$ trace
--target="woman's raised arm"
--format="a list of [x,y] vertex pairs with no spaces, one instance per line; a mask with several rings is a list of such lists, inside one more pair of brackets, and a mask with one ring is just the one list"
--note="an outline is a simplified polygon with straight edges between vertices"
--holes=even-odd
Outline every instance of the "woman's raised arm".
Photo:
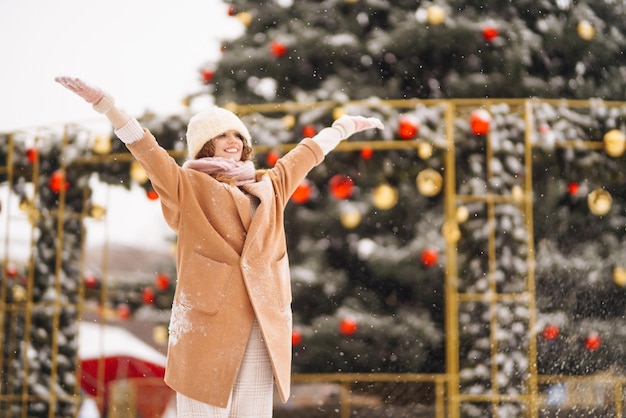
[[59,83],[82,98],[93,106],[94,110],[105,115],[113,126],[117,135],[124,143],[129,144],[137,141],[144,136],[144,132],[137,120],[128,116],[116,107],[113,97],[98,87],[89,85],[79,78],[62,76],[54,79]]

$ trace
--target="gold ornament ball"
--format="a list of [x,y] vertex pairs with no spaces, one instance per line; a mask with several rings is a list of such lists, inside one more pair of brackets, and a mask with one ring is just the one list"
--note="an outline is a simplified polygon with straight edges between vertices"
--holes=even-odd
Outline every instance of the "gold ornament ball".
[[626,136],[621,130],[617,129],[612,129],[605,133],[603,139],[605,152],[612,157],[621,157],[626,149]]
[[97,135],[94,140],[93,148],[92,148],[94,152],[101,155],[105,155],[110,153],[112,149],[112,144],[110,136],[105,136]]
[[166,326],[162,325],[156,325],[153,329],[153,340],[159,345],[163,345],[167,344],[168,338],[168,331]]
[[26,298],[27,294],[26,290],[23,286],[19,285],[15,285],[11,287],[12,297],[15,302],[24,302]]
[[251,24],[252,20],[252,15],[248,12],[240,12],[235,15],[236,18],[246,27],[247,27]]
[[103,219],[106,213],[106,209],[99,205],[95,205],[95,204],[91,206],[91,207],[89,215],[93,218],[98,221]]
[[461,233],[457,223],[451,220],[449,220],[443,223],[442,230],[442,234],[445,240],[450,243],[455,243],[459,241],[461,237]]
[[514,185],[511,190],[511,196],[514,202],[518,204],[522,203],[524,199],[524,191],[521,186],[518,185]]
[[445,10],[440,6],[436,5],[432,5],[427,8],[427,22],[432,25],[439,25],[443,23],[446,19],[446,15]]
[[333,109],[333,118],[334,120],[338,119],[346,113],[344,108],[342,107],[338,107]]
[[577,32],[579,37],[584,40],[588,41],[594,38],[595,34],[595,30],[591,23],[585,20],[583,20],[578,23],[577,28]]
[[130,177],[135,181],[140,184],[145,184],[148,180],[148,176],[144,168],[136,161],[132,161],[130,167]]
[[469,218],[469,211],[467,207],[465,206],[459,206],[456,210],[456,222],[460,224],[466,222]]
[[398,200],[398,190],[394,187],[389,184],[385,184],[378,185],[373,191],[372,196],[372,200],[375,207],[382,210],[386,210],[390,209],[395,206]]
[[286,129],[291,129],[295,126],[296,122],[296,118],[292,115],[285,115],[281,120]]
[[430,168],[428,168],[421,171],[418,175],[416,179],[416,185],[418,190],[423,196],[430,197],[437,195],[441,191],[443,183],[443,178],[439,172]]
[[40,218],[40,213],[35,206],[33,200],[27,199],[22,199],[19,204],[19,209],[26,214],[28,218],[31,225],[34,225],[36,221]]
[[349,229],[353,229],[357,227],[361,223],[362,217],[361,213],[356,209],[349,209],[344,211],[340,215],[340,221],[344,228]]
[[626,268],[620,267],[614,267],[613,277],[615,284],[621,287],[626,287]]
[[422,142],[418,144],[417,153],[421,160],[426,160],[431,157],[433,152],[433,148],[431,144],[426,142]]
[[35,209],[33,201],[29,199],[22,199],[19,204],[19,209],[23,212],[27,214],[31,211]]
[[598,188],[591,192],[588,196],[588,206],[590,210],[594,215],[601,216],[606,215],[610,211],[612,203],[612,196],[607,191]]

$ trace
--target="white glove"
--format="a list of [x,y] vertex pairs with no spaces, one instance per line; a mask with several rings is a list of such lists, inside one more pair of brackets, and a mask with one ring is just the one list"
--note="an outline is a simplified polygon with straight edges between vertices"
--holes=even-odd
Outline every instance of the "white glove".
[[362,116],[355,116],[343,115],[335,121],[334,121],[331,128],[322,129],[316,136],[312,138],[322,149],[325,156],[340,143],[339,142],[358,132],[373,128],[383,129],[384,127],[381,121],[376,118],[366,118]]
[[346,139],[355,133],[374,128],[383,129],[384,127],[382,123],[379,119],[371,117],[369,119],[362,116],[357,116],[343,115],[332,124],[332,127],[339,130],[343,139]]
[[114,104],[114,100],[111,96],[107,94],[101,89],[97,87],[89,85],[80,79],[72,77],[56,77],[55,81],[59,83],[71,91],[83,98],[84,100],[93,105],[93,107],[97,112],[105,114],[113,108]]

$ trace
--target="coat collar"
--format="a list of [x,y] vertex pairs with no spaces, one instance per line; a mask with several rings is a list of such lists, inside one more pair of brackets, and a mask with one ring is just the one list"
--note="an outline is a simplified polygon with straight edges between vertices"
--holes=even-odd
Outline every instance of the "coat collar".
[[268,204],[273,195],[273,190],[271,186],[271,182],[268,176],[263,176],[261,180],[257,182],[247,184],[240,187],[228,187],[229,192],[235,203],[239,216],[246,231],[250,229],[252,221],[251,214],[250,199],[242,190],[247,193],[258,198],[260,201],[259,207],[255,210],[258,212],[264,212],[264,206]]
[[271,186],[271,181],[268,175],[264,175],[258,182],[251,183],[241,186],[241,189],[252,195],[257,197],[261,200],[261,204],[267,201],[273,197],[273,190]]

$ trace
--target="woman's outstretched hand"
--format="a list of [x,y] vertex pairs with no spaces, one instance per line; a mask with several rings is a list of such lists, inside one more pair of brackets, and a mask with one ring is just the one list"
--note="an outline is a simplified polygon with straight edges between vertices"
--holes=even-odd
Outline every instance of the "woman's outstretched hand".
[[93,105],[97,104],[104,96],[104,91],[97,87],[91,86],[86,83],[78,78],[62,76],[60,77],[55,77],[55,81],[59,83],[71,91],[75,93],[81,97],[89,103]]
[[63,77],[56,77],[55,81],[59,83],[71,91],[83,98],[84,100],[93,105],[94,110],[100,113],[107,114],[114,106],[114,101],[112,97],[104,92],[103,90],[97,87],[89,85],[79,78],[62,76]]
[[361,116],[341,115],[332,125],[333,128],[338,129],[341,133],[343,139],[347,138],[355,133],[374,128],[384,129],[384,125],[379,119],[371,117],[368,118]]

